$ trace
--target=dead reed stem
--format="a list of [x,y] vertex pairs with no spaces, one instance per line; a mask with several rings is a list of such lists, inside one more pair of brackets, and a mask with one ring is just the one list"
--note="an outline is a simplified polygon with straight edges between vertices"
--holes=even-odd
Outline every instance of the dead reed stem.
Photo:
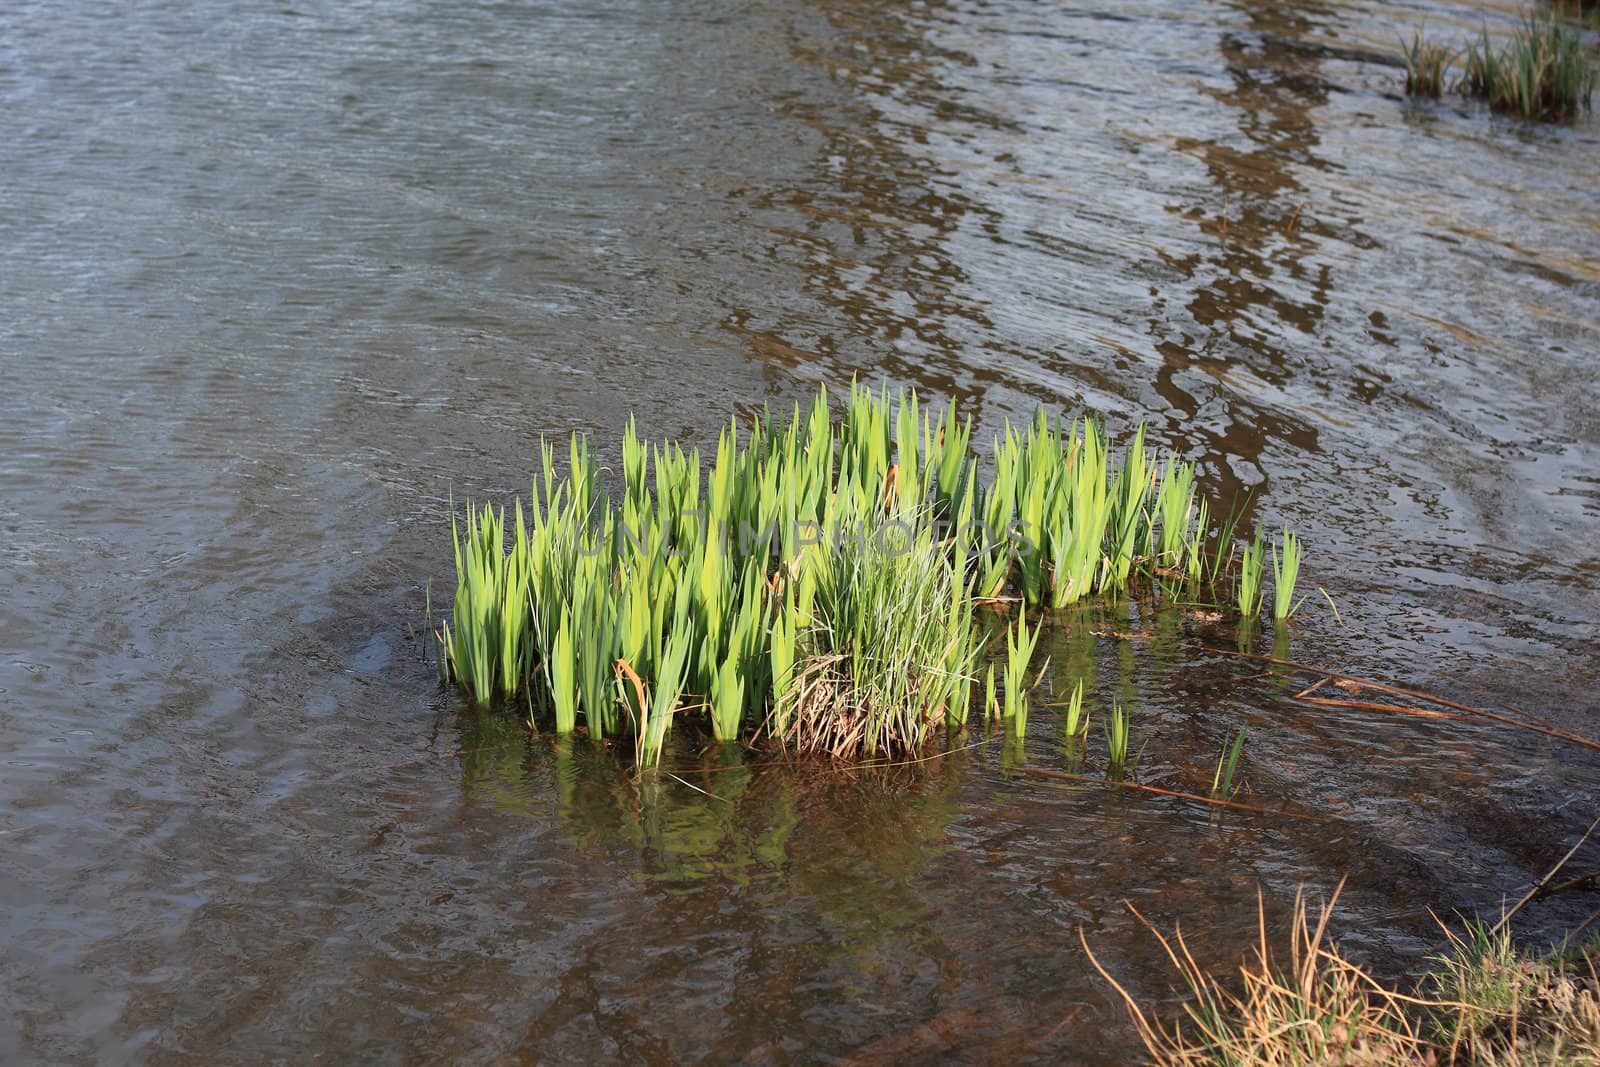
[[1491,930],[1491,934],[1498,934],[1513,917],[1549,883],[1565,866],[1600,825],[1600,816],[1596,816],[1587,829],[1580,838],[1555,866],[1528,891],[1515,905],[1504,914]]
[[1320,667],[1277,658],[1267,655],[1210,647],[1209,652],[1216,655],[1272,664],[1300,673],[1320,675],[1319,681],[1295,695],[1294,699],[1307,703],[1340,706],[1363,707],[1376,710],[1401,711],[1426,717],[1442,717],[1429,714],[1422,709],[1405,709],[1395,705],[1370,704],[1363,702],[1335,702],[1320,698],[1308,698],[1308,694],[1327,682],[1344,683],[1355,687],[1426,702],[1514,727],[1538,733],[1592,750],[1600,751],[1600,743],[1555,727],[1504,715],[1414,690],[1364,679]]
[[1132,782],[1107,779],[1023,765],[1014,769],[1020,773],[1040,778],[1096,784],[1102,784],[1200,803],[1210,806],[1270,815],[1281,815],[1297,819],[1329,824],[1337,821],[1333,819],[1287,809],[1277,809],[1247,804]]

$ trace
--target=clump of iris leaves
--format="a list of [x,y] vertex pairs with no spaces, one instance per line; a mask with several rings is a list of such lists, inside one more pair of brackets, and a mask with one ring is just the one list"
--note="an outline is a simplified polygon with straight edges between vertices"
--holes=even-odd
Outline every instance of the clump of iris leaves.
[[1008,632],[1003,707],[994,700],[992,672],[979,714],[1001,716],[1019,732],[1026,720],[1025,673],[1041,628],[1027,628],[1027,608],[1058,609],[1090,597],[1116,597],[1136,583],[1155,583],[1190,602],[1230,602],[1248,621],[1260,614],[1269,548],[1275,574],[1274,615],[1290,615],[1301,545],[1291,532],[1271,546],[1259,531],[1236,552],[1237,510],[1216,524],[1191,463],[1147,450],[1143,426],[1114,462],[1101,424],[1090,418],[1066,424],[1040,409],[1026,426],[1007,425],[994,443],[988,479],[971,449],[971,424],[954,405],[926,411],[915,396],[852,386],[835,420],[825,389],[787,419],[759,415],[742,441],[737,422],[724,428],[708,472],[698,453],[670,443],[646,446],[630,421],[622,440],[621,495],[610,495],[585,437],[571,437],[564,474],[548,442],[528,506],[471,508],[452,526],[457,584],[449,615],[429,622],[442,676],[477,702],[513,705],[556,731],[630,743],[641,768],[656,763],[673,724],[690,716],[720,741],[765,737],[798,751],[853,758],[909,753],[973,715],[980,659],[993,632],[976,617],[982,603],[1021,603]]

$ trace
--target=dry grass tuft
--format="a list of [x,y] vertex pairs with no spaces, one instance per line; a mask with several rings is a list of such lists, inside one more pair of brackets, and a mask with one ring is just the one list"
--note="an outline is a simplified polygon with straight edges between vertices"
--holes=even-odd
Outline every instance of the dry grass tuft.
[[1406,70],[1406,94],[1411,95],[1439,98],[1445,88],[1446,75],[1455,59],[1454,49],[1424,38],[1422,27],[1418,26],[1409,45],[1402,39],[1401,44]]
[[1157,937],[1195,999],[1186,1006],[1187,1019],[1169,1026],[1151,1018],[1090,952],[1091,962],[1121,995],[1142,1040],[1155,1063],[1172,1065],[1247,1064],[1274,1067],[1424,1063],[1428,1045],[1420,1023],[1410,1016],[1403,996],[1384,990],[1357,965],[1345,959],[1326,938],[1328,924],[1338,891],[1313,922],[1303,892],[1295,900],[1287,967],[1281,967],[1268,945],[1264,912],[1258,895],[1259,944],[1255,956],[1241,967],[1242,993],[1228,988],[1198,965],[1179,930],[1165,937],[1134,909],[1134,913]]
[[1485,1067],[1547,1067],[1600,1064],[1600,983],[1596,977],[1600,942],[1569,955],[1538,959],[1518,955],[1507,936],[1479,923],[1469,924],[1465,935],[1450,933],[1449,954],[1439,957],[1421,995],[1413,996],[1383,986],[1361,966],[1345,958],[1327,936],[1338,892],[1313,917],[1302,892],[1296,896],[1286,961],[1269,947],[1264,912],[1258,900],[1259,945],[1240,968],[1237,982],[1225,984],[1198,966],[1180,930],[1163,936],[1130,905],[1130,909],[1157,938],[1192,996],[1182,1019],[1169,1024],[1155,1018],[1103,967],[1084,941],[1091,962],[1122,999],[1153,1063],[1173,1067],[1306,1067],[1470,1064]]

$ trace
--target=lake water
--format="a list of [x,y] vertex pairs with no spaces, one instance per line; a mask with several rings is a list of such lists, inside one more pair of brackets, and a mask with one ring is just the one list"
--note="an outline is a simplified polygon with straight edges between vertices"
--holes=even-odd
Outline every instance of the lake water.
[[[1304,683],[1228,656],[1236,636],[1195,618],[1128,607],[1064,616],[1044,639],[1059,678],[1089,676],[1091,704],[1134,707],[1139,782],[1205,791],[1219,747],[1243,724],[1251,800],[1330,820],[1234,812],[1018,775],[1017,764],[1070,769],[1052,714],[1036,709],[1025,749],[988,740],[910,769],[804,775],[725,752],[674,751],[674,778],[635,786],[608,756],[463,709],[414,641],[427,581],[449,587],[448,499],[507,499],[527,485],[540,436],[589,431],[607,448],[633,411],[644,434],[706,445],[730,416],[862,376],[968,404],[984,439],[1037,404],[1105,415],[1119,439],[1146,420],[1153,444],[1193,457],[1218,498],[1253,491],[1249,520],[1302,532],[1312,597],[1280,653],[1600,736],[1600,375],[1600,125],[1531,128],[1456,100],[1417,105],[1401,98],[1396,39],[1420,19],[1446,39],[1515,24],[1511,3],[1385,5],[1361,0],[1067,4],[836,0],[666,3],[140,2],[107,6],[18,0],[0,11],[0,316],[0,575],[0,1058],[9,1063],[1126,1062],[1135,1039],[1078,936],[1132,989],[1165,1002],[1169,970],[1124,899],[1226,965],[1252,940],[1257,886],[1277,919],[1300,884],[1321,895],[1350,875],[1336,926],[1354,955],[1399,975],[1440,942],[1427,909],[1495,913],[1563,854],[1597,811],[1597,753],[1480,720],[1428,720],[1294,702]],[[1536,903],[1516,923],[1530,941],[1558,936],[1597,904],[1582,892]]]

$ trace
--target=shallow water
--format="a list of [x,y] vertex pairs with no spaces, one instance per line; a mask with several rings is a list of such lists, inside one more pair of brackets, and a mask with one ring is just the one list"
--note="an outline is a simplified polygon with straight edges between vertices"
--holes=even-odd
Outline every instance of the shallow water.
[[[1102,413],[1198,460],[1221,493],[1254,490],[1251,518],[1305,533],[1314,596],[1285,646],[1291,656],[1598,736],[1600,220],[1600,126],[1531,129],[1455,101],[1415,106],[1399,97],[1394,40],[1420,17],[1444,36],[1512,22],[1514,7],[1287,2],[1065,6],[1022,3],[245,4],[148,1],[97,13],[80,4],[17,3],[0,12],[0,240],[6,388],[0,391],[0,754],[1,1060],[40,1063],[809,1060],[1126,1061],[1133,1036],[1078,939],[1133,989],[1166,995],[1159,950],[1121,904],[1186,928],[1217,962],[1250,942],[1257,884],[1279,917],[1302,882],[1322,894],[1349,874],[1338,928],[1353,952],[1396,974],[1437,944],[1427,909],[1494,911],[1557,860],[1594,815],[1600,764],[1594,753],[1479,721],[1424,720],[1294,703],[1303,680],[1261,675],[1206,621],[1134,607],[1065,617],[1049,639],[1057,689],[1086,672],[1096,707],[1117,696],[1136,707],[1140,782],[1203,790],[1223,739],[1249,725],[1244,773],[1258,802],[1332,820],[1206,811],[1169,799],[1027,778],[1016,766],[1072,767],[1048,712],[1035,711],[1025,752],[991,741],[912,768],[806,776],[724,752],[676,751],[675,778],[638,790],[604,756],[462,710],[411,640],[427,581],[448,576],[447,498],[507,497],[527,480],[540,434],[615,436],[629,410],[647,434],[708,442],[729,415],[861,374],[974,405],[982,437],[1038,403]],[[1595,908],[1592,892],[1539,902],[1517,920],[1529,939],[1552,938]]]

